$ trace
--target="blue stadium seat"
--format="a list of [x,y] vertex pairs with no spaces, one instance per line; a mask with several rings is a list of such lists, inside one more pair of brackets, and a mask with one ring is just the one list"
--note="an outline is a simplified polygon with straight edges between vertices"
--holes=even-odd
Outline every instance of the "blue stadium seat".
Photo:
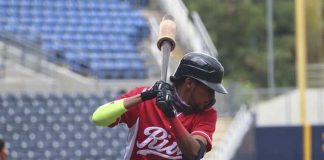
[[[59,51],[64,55],[70,51],[79,52],[117,53],[123,52],[128,53],[132,52],[138,54],[136,46],[139,41],[148,36],[149,29],[144,19],[137,10],[133,9],[131,3],[128,1],[112,0],[114,1],[97,1],[91,2],[79,1],[73,2],[61,0],[54,1],[48,0],[39,1],[37,0],[31,1],[23,0],[25,1],[14,0],[8,1],[0,0],[0,17],[5,20],[0,21],[0,29],[7,32],[11,32],[21,39],[27,39],[42,44],[42,49],[50,59],[54,56],[50,54]],[[89,75],[96,75],[97,70],[89,70]],[[69,56],[69,61],[78,58],[78,57]],[[115,71],[120,75],[125,71]],[[83,64],[67,64],[71,65],[79,66]],[[79,69],[74,69],[78,72],[83,71]],[[102,76],[103,79],[108,76]],[[42,41],[38,42],[39,38]],[[78,63],[76,59],[75,62]]]
[[[111,129],[104,129],[97,127],[90,122],[89,118],[92,113],[99,105],[108,101],[117,95],[105,93],[107,94],[73,94],[59,93],[43,94],[39,93],[33,94],[26,93],[18,94],[5,94],[0,96],[2,103],[0,103],[0,123],[6,125],[0,125],[1,132],[0,136],[6,139],[11,152],[10,159],[79,159],[110,159],[120,159],[125,151],[124,149],[127,137],[127,130],[125,126],[122,126]],[[13,104],[10,107],[5,104]],[[111,143],[106,140],[110,139]]]

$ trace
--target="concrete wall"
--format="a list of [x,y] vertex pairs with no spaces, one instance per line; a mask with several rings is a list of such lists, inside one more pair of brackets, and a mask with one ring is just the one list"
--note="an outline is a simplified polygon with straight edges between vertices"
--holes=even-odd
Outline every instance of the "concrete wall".
[[[300,117],[299,96],[297,90],[292,91],[292,92],[279,96],[267,101],[259,103],[255,106],[254,111],[256,113],[257,123],[258,126],[269,126],[296,125],[300,125]],[[310,123],[315,124],[324,124],[324,88],[320,89],[308,89],[307,92],[306,103],[306,107],[307,117]]]

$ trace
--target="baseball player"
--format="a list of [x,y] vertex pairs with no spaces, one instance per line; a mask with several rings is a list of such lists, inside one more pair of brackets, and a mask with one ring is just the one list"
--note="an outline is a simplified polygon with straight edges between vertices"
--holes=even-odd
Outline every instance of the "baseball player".
[[174,75],[170,77],[171,84],[162,81],[158,81],[151,87],[138,87],[128,92],[120,97],[116,100],[103,105],[96,109],[92,116],[92,121],[99,126],[104,126],[113,127],[121,123],[125,123],[129,128],[129,138],[124,159],[141,160],[180,159],[192,159],[197,160],[203,158],[204,154],[212,149],[212,136],[215,130],[217,113],[212,107],[216,101],[215,96],[215,91],[224,94],[228,93],[221,83],[223,76],[224,68],[218,60],[212,57],[202,53],[187,53],[181,60],[179,65]]

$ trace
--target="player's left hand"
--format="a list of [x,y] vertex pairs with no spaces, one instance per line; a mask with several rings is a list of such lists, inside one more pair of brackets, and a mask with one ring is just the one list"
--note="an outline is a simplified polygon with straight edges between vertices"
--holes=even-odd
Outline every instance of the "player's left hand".
[[166,116],[166,117],[171,118],[175,116],[176,114],[176,112],[172,104],[173,101],[171,91],[169,90],[160,90],[157,95],[156,98],[156,103],[159,108]]
[[156,81],[154,85],[148,89],[142,92],[140,96],[141,96],[142,101],[144,101],[152,99],[156,97],[157,93],[161,90],[171,90],[171,85],[168,83],[161,80],[157,81]]

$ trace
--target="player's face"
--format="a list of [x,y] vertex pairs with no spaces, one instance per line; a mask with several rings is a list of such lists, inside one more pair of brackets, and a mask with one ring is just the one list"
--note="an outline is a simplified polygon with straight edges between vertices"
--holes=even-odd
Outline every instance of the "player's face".
[[196,86],[193,89],[191,94],[192,104],[193,110],[198,111],[198,112],[203,110],[209,107],[212,107],[210,106],[211,100],[212,102],[215,97],[215,91],[208,87],[202,83],[198,82],[196,82]]

